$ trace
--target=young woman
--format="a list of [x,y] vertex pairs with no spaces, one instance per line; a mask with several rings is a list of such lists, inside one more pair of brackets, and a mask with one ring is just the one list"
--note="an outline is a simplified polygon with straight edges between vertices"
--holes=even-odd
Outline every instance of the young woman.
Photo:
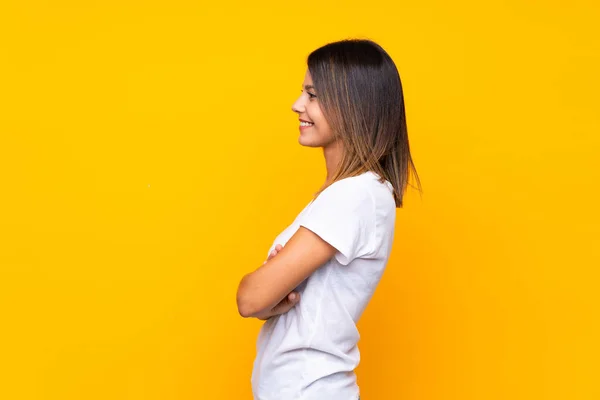
[[349,39],[327,44],[308,55],[308,65],[300,96],[291,108],[300,118],[300,145],[323,148],[327,174],[325,183],[292,223],[276,237],[262,266],[242,278],[237,293],[238,310],[243,317],[255,317],[266,321],[259,334],[251,381],[254,400],[359,400],[359,391],[354,370],[359,362],[357,323],[374,292],[387,264],[393,242],[396,208],[400,208],[411,170],[420,184],[409,150],[401,81],[395,63],[379,45],[369,40]]

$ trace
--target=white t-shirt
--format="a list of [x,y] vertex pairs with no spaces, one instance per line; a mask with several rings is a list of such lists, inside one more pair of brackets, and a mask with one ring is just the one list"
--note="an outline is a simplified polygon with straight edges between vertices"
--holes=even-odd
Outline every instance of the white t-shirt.
[[254,400],[355,400],[359,398],[359,389],[354,370],[361,360],[357,343],[360,337],[356,324],[373,294],[386,266],[393,242],[396,211],[391,185],[387,180],[381,184],[376,173],[370,171],[357,176],[346,178],[333,183],[303,209],[290,226],[277,236],[267,255],[279,244],[284,246],[301,225],[311,230],[338,250],[334,256],[294,289],[302,294],[299,303],[286,313],[268,319],[263,325],[258,337],[256,358],[254,362],[251,382]]

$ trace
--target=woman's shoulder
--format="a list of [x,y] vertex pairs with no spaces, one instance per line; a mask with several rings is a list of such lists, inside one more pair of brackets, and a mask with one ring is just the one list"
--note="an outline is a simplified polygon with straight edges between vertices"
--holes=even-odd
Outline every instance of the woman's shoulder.
[[344,178],[334,182],[322,191],[318,197],[323,197],[322,201],[326,202],[330,201],[335,204],[361,204],[363,207],[368,205],[374,208],[395,209],[395,203],[393,193],[393,187],[389,181],[385,180],[381,183],[379,175],[371,171],[366,172],[355,176]]
[[346,188],[367,187],[371,186],[376,187],[376,184],[385,185],[391,187],[390,181],[384,180],[380,182],[381,178],[378,174],[372,171],[368,171],[357,175],[343,178],[336,181],[329,185],[325,190],[335,187],[336,188]]
[[358,175],[344,178],[337,181],[328,186],[323,192],[328,191],[326,190],[358,195],[367,195],[384,196],[388,193],[393,196],[393,187],[390,182],[384,179],[382,180],[378,174],[372,171],[368,171]]

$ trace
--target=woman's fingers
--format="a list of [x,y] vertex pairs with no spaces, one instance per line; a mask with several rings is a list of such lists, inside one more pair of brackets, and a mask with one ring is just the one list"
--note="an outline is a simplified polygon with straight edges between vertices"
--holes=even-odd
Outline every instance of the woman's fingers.
[[273,308],[272,312],[276,314],[282,314],[287,312],[299,302],[300,298],[300,294],[297,292],[292,292]]
[[273,251],[270,252],[272,253],[269,253],[267,260],[263,262],[263,265],[267,263],[267,261],[274,257],[274,256],[278,254],[278,253],[283,247],[282,245],[278,244],[277,244]]
[[263,265],[267,263],[267,261],[268,261],[276,255],[276,252],[275,251],[271,251],[273,252],[269,253],[267,260],[264,261]]
[[279,253],[283,247],[282,245],[278,244],[269,255],[269,260],[277,255],[277,253]]

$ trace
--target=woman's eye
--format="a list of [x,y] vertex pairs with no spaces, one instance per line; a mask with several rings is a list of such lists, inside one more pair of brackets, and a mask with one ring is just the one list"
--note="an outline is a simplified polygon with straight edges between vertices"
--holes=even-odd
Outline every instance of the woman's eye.
[[[309,92],[305,92],[309,95],[310,100],[311,99],[318,97],[316,95]],[[304,92],[304,90],[301,90],[301,92]]]

